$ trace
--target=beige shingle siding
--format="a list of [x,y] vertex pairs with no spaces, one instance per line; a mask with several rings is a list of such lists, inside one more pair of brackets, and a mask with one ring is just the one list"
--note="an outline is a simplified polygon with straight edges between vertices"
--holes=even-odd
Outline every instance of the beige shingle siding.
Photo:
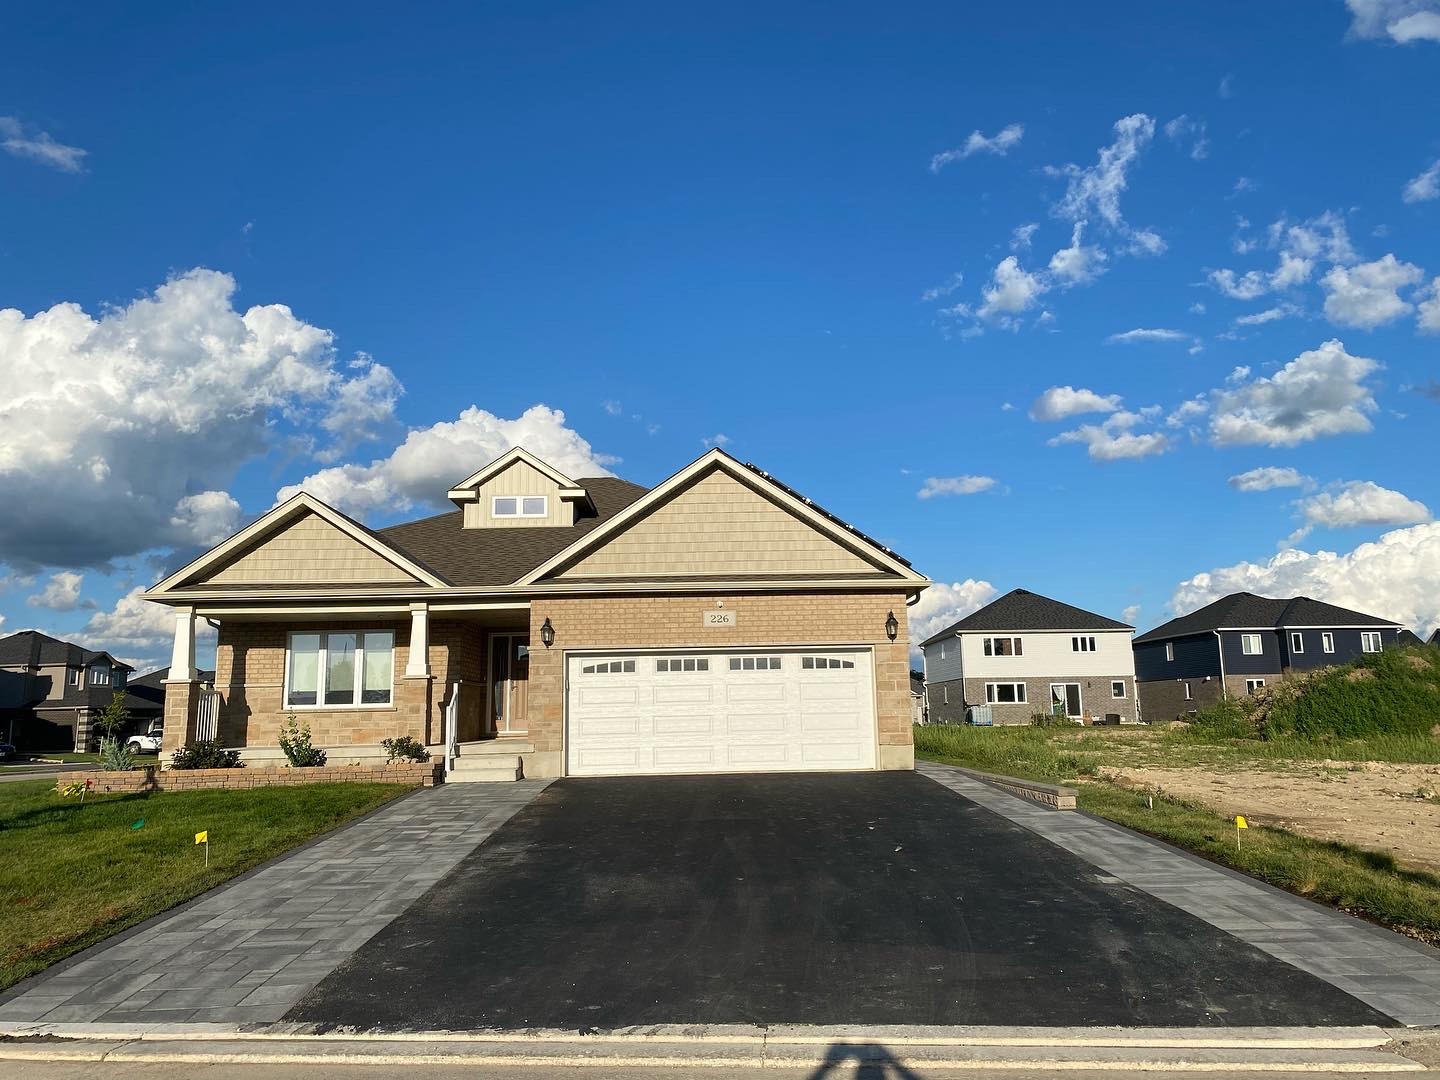
[[306,584],[329,585],[414,582],[414,578],[318,516],[307,513],[229,562],[202,580],[187,584],[261,585],[280,584]]
[[834,573],[868,573],[877,569],[870,563],[723,472],[712,473],[606,543],[604,547],[555,575],[557,580],[692,575]]
[[[545,527],[573,527],[575,520],[575,503],[560,501],[559,486],[554,481],[525,462],[517,460],[479,487],[477,501],[465,504],[463,524],[466,529],[484,528]],[[547,515],[543,517],[496,518],[492,516],[492,496],[545,496],[547,500]]]

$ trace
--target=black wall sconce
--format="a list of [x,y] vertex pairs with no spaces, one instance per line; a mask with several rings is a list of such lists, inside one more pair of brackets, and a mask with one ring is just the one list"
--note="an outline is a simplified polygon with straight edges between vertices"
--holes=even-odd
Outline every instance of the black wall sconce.
[[540,630],[540,635],[542,643],[547,650],[553,645],[555,638],[555,630],[548,615],[544,621]]
[[885,623],[885,629],[888,639],[893,643],[896,639],[898,634],[899,624],[892,609],[888,614]]

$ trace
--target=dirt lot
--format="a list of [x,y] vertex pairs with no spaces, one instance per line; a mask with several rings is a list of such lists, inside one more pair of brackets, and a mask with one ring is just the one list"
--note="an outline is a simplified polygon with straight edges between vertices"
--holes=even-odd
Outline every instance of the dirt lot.
[[1341,841],[1368,849],[1389,852],[1404,866],[1440,873],[1440,766],[1415,764],[1320,762],[1259,769],[1201,767],[1101,766],[1100,775],[1126,786],[1161,791],[1175,797],[1201,803],[1226,815],[1242,814],[1257,824],[1274,824],[1313,838]]

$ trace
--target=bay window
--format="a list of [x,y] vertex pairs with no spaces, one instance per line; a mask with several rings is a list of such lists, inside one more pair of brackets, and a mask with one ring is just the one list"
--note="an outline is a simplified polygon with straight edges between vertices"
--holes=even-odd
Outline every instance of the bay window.
[[386,706],[392,702],[394,636],[392,631],[345,631],[324,633],[300,632],[290,634],[286,672],[286,706],[291,708],[322,707]]

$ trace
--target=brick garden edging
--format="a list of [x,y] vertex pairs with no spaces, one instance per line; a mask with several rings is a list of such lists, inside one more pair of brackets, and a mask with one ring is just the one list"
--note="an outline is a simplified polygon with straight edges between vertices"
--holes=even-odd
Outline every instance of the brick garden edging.
[[974,779],[988,783],[1018,797],[1030,800],[1053,809],[1073,811],[1076,807],[1076,789],[996,774],[992,774],[956,766],[958,771]]
[[271,786],[334,782],[411,784],[430,787],[443,781],[443,763],[433,762],[381,765],[329,766],[305,768],[253,767],[194,770],[164,770],[151,766],[125,772],[66,772],[58,775],[58,786],[89,782],[91,793],[126,793],[213,789],[239,790]]

